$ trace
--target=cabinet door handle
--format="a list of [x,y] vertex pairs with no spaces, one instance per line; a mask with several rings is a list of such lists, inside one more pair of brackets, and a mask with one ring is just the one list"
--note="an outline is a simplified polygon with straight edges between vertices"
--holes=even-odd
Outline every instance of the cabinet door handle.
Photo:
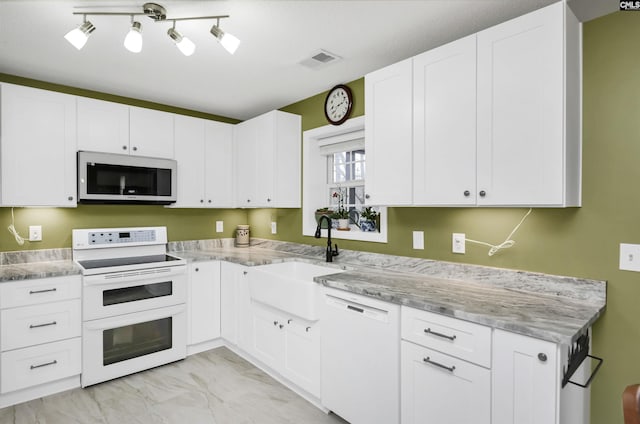
[[425,357],[427,358],[423,358],[423,362],[436,366],[449,371],[452,372],[454,371],[456,367],[454,366],[449,367],[447,366],[432,360],[430,360],[430,357]]
[[248,273],[248,271],[243,271],[243,275],[247,275]]
[[445,334],[434,331],[429,328],[425,329],[424,328],[424,333],[433,335],[438,337],[445,338],[449,340],[453,341],[456,339],[456,335],[454,335],[450,336]]
[[310,332],[308,331],[312,328],[309,326],[307,327],[306,327],[305,331],[308,332]]
[[57,324],[56,320],[51,322],[40,324],[31,324],[29,327],[30,329],[43,327],[55,325]]
[[212,203],[212,199],[211,201],[209,198],[208,203]]
[[538,357],[538,359],[542,362],[546,362],[547,360],[548,359],[546,354],[544,353],[539,353],[537,357]]
[[292,319],[288,319],[287,322],[287,324],[290,324],[293,320]]
[[282,324],[280,324],[279,327],[281,329],[285,326]]
[[34,290],[29,291],[30,296],[31,295],[34,294],[38,294],[50,292],[56,292],[57,290],[57,288],[52,288],[52,289]]
[[365,312],[364,311],[364,309],[356,307],[351,305],[347,305],[347,308],[354,311],[361,313]]
[[72,196],[68,196],[68,200],[71,201],[73,201],[74,197]]
[[273,324],[275,326],[279,325],[278,324],[278,321],[274,321]]
[[53,361],[37,365],[31,365],[30,368],[31,370],[39,368],[48,366],[57,364],[57,360],[53,360]]
[[204,203],[204,200],[202,199],[200,199],[200,203]]
[[271,198],[267,198],[267,202],[271,202]]
[[133,151],[137,151],[138,150],[136,146],[134,146],[133,149]]
[[486,191],[482,190],[479,193],[480,197],[485,197],[486,195]]
[[369,194],[365,194],[365,199],[370,199],[370,195]]
[[122,148],[123,150],[127,150],[127,146],[125,145],[123,145]]
[[195,268],[195,272],[199,272],[199,268]]
[[464,194],[465,197],[469,197],[470,196],[470,192],[469,190],[465,190],[463,194]]

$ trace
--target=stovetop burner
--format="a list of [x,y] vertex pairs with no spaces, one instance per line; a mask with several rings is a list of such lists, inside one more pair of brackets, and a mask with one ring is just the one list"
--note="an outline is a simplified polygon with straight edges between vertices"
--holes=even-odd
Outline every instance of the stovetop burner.
[[124,266],[146,264],[157,264],[162,267],[164,263],[175,261],[180,261],[181,259],[173,256],[164,254],[165,255],[152,255],[129,257],[101,259],[85,260],[77,262],[85,269],[94,269]]

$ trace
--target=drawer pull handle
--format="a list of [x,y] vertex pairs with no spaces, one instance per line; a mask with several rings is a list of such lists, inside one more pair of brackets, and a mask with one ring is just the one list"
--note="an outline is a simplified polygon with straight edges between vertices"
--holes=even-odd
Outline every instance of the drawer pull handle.
[[425,329],[424,328],[424,332],[438,337],[445,338],[449,340],[453,341],[456,339],[456,335],[454,335],[450,336],[445,334],[434,331],[433,331],[429,328]]
[[361,313],[365,312],[364,311],[364,309],[356,307],[351,305],[347,305],[347,308],[354,311]]
[[39,368],[48,366],[57,364],[57,360],[53,360],[53,361],[37,365],[31,365],[30,368],[31,370]]
[[29,294],[37,294],[51,292],[56,292],[57,290],[57,288],[50,288],[52,289],[34,290],[29,291]]
[[43,327],[55,325],[58,323],[55,321],[53,321],[51,322],[40,324],[31,324],[29,327],[30,329]]
[[449,371],[453,373],[456,367],[454,366],[449,367],[445,365],[439,363],[429,359],[431,358],[429,357],[425,357],[427,358],[423,358],[423,362],[436,366]]

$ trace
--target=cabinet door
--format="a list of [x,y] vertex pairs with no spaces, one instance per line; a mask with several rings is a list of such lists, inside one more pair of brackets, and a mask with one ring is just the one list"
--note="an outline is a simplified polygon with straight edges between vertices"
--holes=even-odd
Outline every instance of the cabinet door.
[[557,389],[559,385],[559,377],[557,369],[557,344],[499,330],[494,330],[493,343],[492,378],[492,424],[537,424],[541,423],[550,424],[557,423]]
[[413,164],[414,182],[413,202],[417,205],[475,205],[476,179],[476,36],[472,35],[414,57],[413,62],[414,115]]
[[220,337],[220,262],[216,261],[204,262],[191,263],[189,271],[190,280],[189,283],[189,339],[188,344],[191,345],[211,340]]
[[491,424],[491,374],[490,370],[409,342],[401,341],[401,410],[402,424],[421,424],[425,423],[454,424],[464,423]]
[[205,157],[203,156],[205,139],[205,120],[201,119],[183,116],[175,116],[175,158],[177,162],[177,200],[174,207],[205,207]]
[[250,353],[266,365],[278,371],[282,369],[282,363],[284,356],[284,328],[286,324],[286,319],[274,310],[257,302],[252,302],[251,307],[251,324],[252,332]]
[[408,59],[365,75],[365,139],[366,161],[366,203],[373,205],[410,205],[412,201],[412,79],[412,59]]
[[555,4],[480,32],[477,36],[478,56],[478,205],[559,205],[563,203],[564,173],[563,100],[564,87],[563,56],[563,2]]
[[296,318],[289,317],[286,321],[284,329],[284,341],[283,375],[295,384],[316,397],[320,397],[320,323],[312,323]]
[[81,97],[77,97],[78,138],[78,150],[105,152],[121,154],[129,154],[129,109],[127,105]]
[[249,350],[249,341],[251,337],[250,330],[250,298],[247,280],[247,267],[232,263],[226,262],[221,262],[221,333],[223,338],[247,351]]
[[276,119],[277,131],[275,145],[274,188],[274,197],[275,204],[271,206],[286,208],[301,208],[301,117],[298,115],[276,111]]
[[277,133],[276,114],[276,110],[256,117],[252,120],[254,143],[253,141],[256,173],[255,177],[256,179],[255,183],[256,191],[255,195],[256,199],[252,206],[265,207],[270,207],[275,206],[274,197],[274,184],[276,160],[276,149],[275,151]]
[[130,107],[130,154],[141,156],[154,157],[174,159],[174,115],[170,113],[155,110],[136,107]]
[[225,123],[210,121],[206,121],[205,126],[205,142],[204,147],[205,169],[204,173],[205,187],[205,198],[206,206],[210,207],[227,208],[234,207],[234,190],[235,186],[234,182],[233,165],[233,126]]
[[2,134],[0,161],[3,206],[49,206],[76,207],[76,148],[77,144],[76,129],[76,98],[70,95],[9,84],[2,84],[0,111]]
[[235,163],[236,189],[236,206],[241,207],[251,207],[257,204],[256,193],[256,179],[258,178],[256,153],[255,150],[255,125],[249,120],[236,125],[234,129]]

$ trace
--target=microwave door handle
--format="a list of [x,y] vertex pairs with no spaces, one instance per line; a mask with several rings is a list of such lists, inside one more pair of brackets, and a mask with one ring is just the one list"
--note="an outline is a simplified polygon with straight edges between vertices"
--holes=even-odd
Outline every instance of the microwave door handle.
[[121,175],[120,178],[120,195],[122,195],[125,193],[126,183],[126,179],[125,175]]

